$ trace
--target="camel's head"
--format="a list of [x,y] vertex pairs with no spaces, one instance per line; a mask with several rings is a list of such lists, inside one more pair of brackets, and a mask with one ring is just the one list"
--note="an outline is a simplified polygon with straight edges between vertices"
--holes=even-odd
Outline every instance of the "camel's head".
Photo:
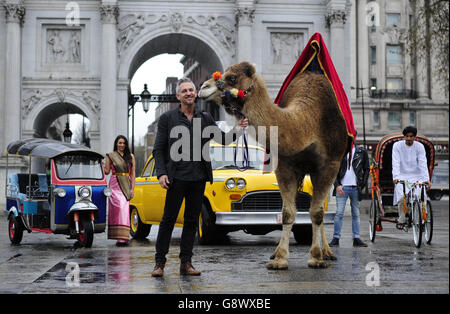
[[198,94],[199,97],[209,101],[213,101],[220,105],[223,105],[228,114],[234,115],[239,117],[241,112],[244,107],[246,101],[250,95],[254,88],[255,73],[256,71],[254,66],[248,62],[242,62],[237,64],[233,65],[226,69],[225,73],[215,72],[210,80],[204,82]]

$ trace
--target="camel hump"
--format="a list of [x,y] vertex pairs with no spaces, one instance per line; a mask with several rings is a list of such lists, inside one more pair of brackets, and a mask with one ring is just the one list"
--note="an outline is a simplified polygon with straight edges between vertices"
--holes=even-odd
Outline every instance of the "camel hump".
[[325,110],[331,110],[338,109],[339,106],[333,91],[331,84],[323,74],[310,72],[311,71],[306,71],[296,75],[296,76],[290,83],[286,89],[279,104],[280,107],[303,106],[310,106],[314,109]]

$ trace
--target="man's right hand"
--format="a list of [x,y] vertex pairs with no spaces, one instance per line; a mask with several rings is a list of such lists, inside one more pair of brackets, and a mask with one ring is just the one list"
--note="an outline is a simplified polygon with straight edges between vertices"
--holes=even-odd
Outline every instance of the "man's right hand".
[[399,181],[398,179],[394,179],[393,182],[395,186]]
[[336,194],[340,196],[344,196],[345,194],[343,190],[343,186],[341,185],[340,185],[336,187]]
[[163,175],[159,177],[159,184],[160,184],[162,188],[167,189],[169,188],[170,183],[167,175]]

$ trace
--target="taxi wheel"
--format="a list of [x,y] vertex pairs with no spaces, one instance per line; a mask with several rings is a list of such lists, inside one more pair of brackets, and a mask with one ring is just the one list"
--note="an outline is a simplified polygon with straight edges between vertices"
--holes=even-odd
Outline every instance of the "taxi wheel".
[[312,226],[313,225],[310,224],[306,225],[294,225],[292,229],[294,236],[295,239],[298,244],[307,245],[311,245],[312,243]]
[[151,225],[143,223],[140,218],[139,215],[137,208],[132,208],[130,212],[130,234],[133,238],[138,239],[142,239],[146,238],[149,234],[151,229]]
[[198,230],[197,237],[198,235],[198,240],[200,244],[211,244],[213,243],[215,238],[214,229],[214,224],[212,220],[205,204],[204,205],[203,203],[201,212],[199,217]]
[[18,217],[13,216],[15,215],[11,215],[8,222],[8,232],[10,240],[12,244],[20,244],[21,240],[22,240],[24,228],[23,229],[22,223]]

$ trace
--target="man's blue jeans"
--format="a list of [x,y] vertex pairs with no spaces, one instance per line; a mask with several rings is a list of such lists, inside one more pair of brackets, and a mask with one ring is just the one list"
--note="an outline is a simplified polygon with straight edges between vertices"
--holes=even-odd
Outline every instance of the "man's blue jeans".
[[343,186],[344,196],[340,196],[336,194],[336,214],[334,220],[334,231],[333,238],[340,238],[346,202],[349,197],[350,199],[351,210],[352,218],[352,228],[353,238],[360,238],[360,203],[358,197],[358,188],[355,186]]

